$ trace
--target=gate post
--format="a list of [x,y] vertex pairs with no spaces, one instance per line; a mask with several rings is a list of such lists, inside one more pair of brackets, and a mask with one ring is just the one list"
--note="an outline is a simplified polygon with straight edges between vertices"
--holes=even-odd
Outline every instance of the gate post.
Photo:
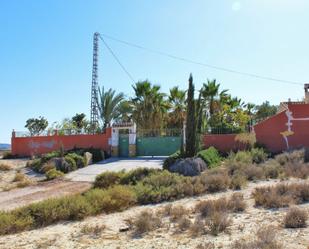
[[112,128],[111,147],[112,145],[112,153],[111,153],[113,157],[118,157],[119,155],[119,151],[118,147],[119,143],[119,130],[114,128]]
[[132,127],[129,130],[129,157],[135,157],[136,155],[136,124],[134,123]]

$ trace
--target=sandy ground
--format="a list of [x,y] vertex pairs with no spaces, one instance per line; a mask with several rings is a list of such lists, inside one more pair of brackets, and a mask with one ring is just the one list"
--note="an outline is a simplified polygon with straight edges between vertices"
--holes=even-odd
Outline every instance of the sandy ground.
[[[188,232],[176,233],[172,225],[150,233],[143,238],[133,239],[130,232],[119,232],[119,229],[125,225],[125,220],[133,217],[144,209],[158,210],[169,203],[164,203],[156,205],[134,207],[123,212],[106,215],[103,214],[95,217],[91,217],[81,222],[68,222],[62,223],[36,230],[29,231],[14,235],[9,235],[0,237],[0,248],[11,248],[9,249],[25,248],[29,249],[36,248],[61,248],[65,249],[76,248],[107,248],[120,249],[124,248],[159,249],[179,248],[184,249],[194,249],[201,245],[206,245],[206,243],[213,243],[216,248],[230,248],[230,245],[237,239],[243,238],[248,241],[253,239],[253,235],[259,228],[267,226],[271,224],[276,227],[278,240],[283,244],[283,248],[294,249],[307,249],[309,245],[309,227],[302,229],[286,229],[281,225],[287,209],[272,210],[267,210],[260,208],[255,208],[251,194],[254,188],[260,186],[272,185],[278,183],[278,180],[273,180],[249,184],[246,189],[239,191],[243,193],[248,207],[243,213],[231,214],[233,222],[228,232],[219,234],[219,236],[205,235],[194,238],[191,237]],[[231,195],[233,191],[221,192],[223,193],[209,194],[194,198],[186,198],[172,203],[176,205],[182,205],[188,208],[193,208],[198,201],[208,199],[214,199]],[[83,232],[82,228],[86,225],[89,226],[102,225],[106,226],[105,230],[97,236]],[[298,207],[305,209],[309,212],[309,203]],[[296,181],[300,182],[300,180],[290,180],[286,182]]]
[[[12,159],[8,160],[0,160],[0,164],[4,164],[8,165],[12,168],[7,171],[0,171],[0,210],[10,210],[31,203],[40,201],[45,199],[63,196],[83,192],[92,187],[91,183],[85,182],[71,182],[67,180],[55,180],[46,182],[42,181],[45,177],[32,171],[32,170],[25,167],[28,159]],[[17,172],[24,174],[30,186],[26,186],[21,188],[17,188],[17,182],[12,182]]]

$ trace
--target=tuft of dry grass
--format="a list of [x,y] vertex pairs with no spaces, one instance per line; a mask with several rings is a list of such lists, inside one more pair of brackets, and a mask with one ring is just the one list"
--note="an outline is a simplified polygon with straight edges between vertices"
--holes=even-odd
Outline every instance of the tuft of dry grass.
[[208,228],[210,234],[216,236],[220,233],[226,231],[229,226],[231,225],[232,221],[228,216],[228,214],[224,212],[218,212],[216,211],[209,217],[205,220],[205,223]]
[[13,182],[21,182],[25,180],[26,178],[27,177],[23,174],[19,172],[18,171],[15,175],[14,180],[13,178]]
[[233,249],[282,249],[282,245],[277,241],[276,236],[277,229],[276,228],[272,226],[265,227],[263,227],[258,230],[255,236],[256,238],[252,240],[248,241],[247,239],[245,240],[239,240],[234,243],[231,247]]
[[308,215],[306,211],[296,207],[293,207],[288,210],[284,219],[284,226],[287,228],[302,228],[306,227],[306,222],[308,218]]
[[100,237],[105,229],[106,229],[106,226],[104,224],[100,225],[97,225],[99,224],[93,226],[89,225],[85,224],[87,225],[82,226],[82,227],[80,231],[81,234],[83,235],[87,235],[93,237]]
[[182,218],[186,216],[190,213],[190,210],[189,210],[184,207],[180,205],[175,206],[171,207],[169,215],[170,215],[170,220],[173,222],[177,221]]
[[207,242],[203,244],[202,243],[197,246],[196,249],[215,249],[215,245],[214,244],[210,242]]
[[184,216],[180,218],[177,221],[177,228],[178,232],[182,232],[187,230],[191,227],[192,223],[190,219],[188,217]]
[[281,183],[283,184],[278,184],[274,186],[257,188],[253,191],[252,195],[255,201],[255,206],[261,206],[265,208],[275,208],[286,207],[292,204],[300,204],[309,201],[309,183],[299,183],[287,184]]
[[0,166],[0,171],[8,171],[12,169],[12,167],[10,165],[1,163]]
[[127,220],[128,225],[133,228],[133,236],[141,236],[146,233],[149,232],[153,231],[161,227],[162,224],[161,219],[160,217],[156,216],[153,212],[149,210],[145,210],[140,213],[132,220]]
[[198,216],[194,219],[196,220],[191,224],[190,231],[191,236],[196,237],[202,235],[206,233],[206,228],[204,219],[200,216]]

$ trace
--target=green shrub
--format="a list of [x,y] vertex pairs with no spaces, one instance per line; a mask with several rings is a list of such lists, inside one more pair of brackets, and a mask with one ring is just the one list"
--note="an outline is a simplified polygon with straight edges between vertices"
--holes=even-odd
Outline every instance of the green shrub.
[[48,162],[50,159],[57,157],[60,157],[61,155],[60,156],[60,151],[55,151],[41,155],[41,158],[40,156],[42,163]]
[[0,212],[0,235],[15,233],[22,231],[31,229],[33,226],[33,221],[32,217],[28,215],[24,215],[20,217],[18,217],[12,213],[8,212]]
[[268,157],[267,153],[261,148],[252,148],[250,152],[252,157],[252,161],[257,164],[262,163],[266,161]]
[[178,159],[182,158],[181,152],[179,151],[176,152],[168,157],[168,158],[165,159],[163,165],[163,169],[168,170],[169,170],[170,166],[174,164]]
[[[77,169],[77,166],[75,161],[74,158],[69,155],[66,155],[64,158],[67,163],[68,163],[70,167],[69,166],[68,172],[69,172],[73,171]],[[65,173],[67,173],[66,171]]]
[[42,166],[42,162],[40,158],[39,158],[32,160],[28,162],[27,163],[27,167],[28,167],[35,171],[36,172],[40,172]]
[[68,154],[67,155],[67,156],[73,158],[76,164],[77,168],[82,168],[86,166],[86,162],[84,157],[75,153],[70,153]]
[[15,159],[19,157],[16,155],[14,155],[10,152],[6,152],[4,153],[2,158],[5,159]]
[[250,151],[238,151],[237,153],[233,153],[233,152],[230,153],[228,158],[231,160],[235,161],[233,162],[238,162],[246,164],[251,164],[253,160],[252,155]]
[[94,184],[94,187],[97,188],[108,188],[112,186],[120,183],[120,180],[123,174],[124,176],[125,172],[122,171],[120,172],[107,171],[97,176],[96,177]]
[[59,171],[54,168],[52,169],[51,169],[45,173],[45,175],[47,179],[48,180],[52,180],[63,176],[64,174],[63,172]]
[[145,168],[136,168],[138,169],[131,170],[122,175],[121,176],[120,183],[126,185],[134,185],[139,181],[152,174],[154,174],[161,171],[162,170],[157,169]]
[[211,147],[205,150],[200,151],[197,155],[199,157],[204,160],[204,161],[207,165],[209,168],[213,168],[217,166],[218,166],[221,161],[221,158],[218,151],[213,147]]
[[88,148],[90,149],[85,149],[84,152],[88,152],[92,154],[92,159],[93,163],[94,163],[104,160],[106,157],[106,153],[100,149],[94,148]]

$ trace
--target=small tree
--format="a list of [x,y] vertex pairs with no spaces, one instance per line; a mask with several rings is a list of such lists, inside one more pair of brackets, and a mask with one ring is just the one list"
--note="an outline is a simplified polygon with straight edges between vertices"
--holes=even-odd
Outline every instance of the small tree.
[[189,84],[187,98],[187,106],[186,127],[186,138],[185,151],[185,155],[188,157],[192,157],[195,155],[196,149],[196,123],[195,121],[196,117],[195,108],[194,91],[194,87],[192,74],[190,74],[189,80]]
[[85,127],[86,123],[85,117],[87,116],[83,113],[78,114],[78,112],[76,115],[72,117],[72,121],[74,125],[75,125],[78,130],[80,130]]
[[31,136],[38,135],[47,128],[48,124],[48,122],[46,118],[40,116],[39,118],[31,118],[26,121],[25,129],[26,127],[29,131],[31,135]]

